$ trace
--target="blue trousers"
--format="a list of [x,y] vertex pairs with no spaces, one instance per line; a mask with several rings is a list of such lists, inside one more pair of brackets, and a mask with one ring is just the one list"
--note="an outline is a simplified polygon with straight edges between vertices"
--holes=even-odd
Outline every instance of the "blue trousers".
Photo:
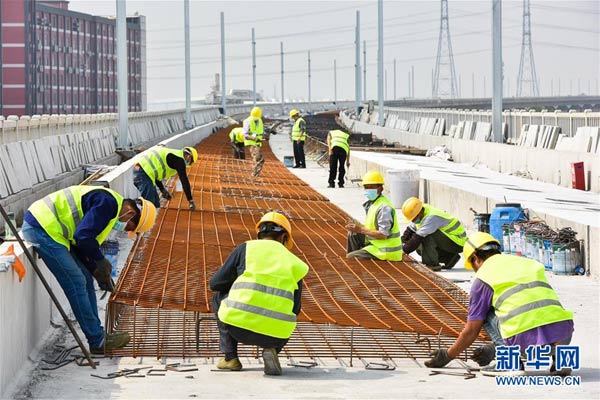
[[104,338],[104,330],[98,315],[97,301],[94,286],[94,281],[92,275],[79,259],[74,255],[63,245],[53,240],[42,228],[33,226],[24,221],[22,228],[22,234],[25,239],[32,244],[48,268],[55,277],[63,290],[69,302],[73,312],[91,348],[97,348],[102,346]]
[[153,203],[156,208],[160,208],[160,200],[155,184],[141,168],[138,171],[134,170],[134,184],[141,194],[141,197]]

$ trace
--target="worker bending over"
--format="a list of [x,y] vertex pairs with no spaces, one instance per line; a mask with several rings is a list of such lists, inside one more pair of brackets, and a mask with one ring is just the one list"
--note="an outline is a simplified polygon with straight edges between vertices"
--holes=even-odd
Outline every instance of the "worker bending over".
[[141,194],[143,198],[153,203],[156,208],[160,207],[160,200],[156,188],[159,189],[163,197],[167,200],[171,200],[172,196],[165,188],[162,181],[176,174],[178,175],[183,190],[189,203],[189,209],[193,211],[195,206],[186,169],[192,166],[198,159],[198,155],[197,150],[193,147],[185,147],[181,150],[172,149],[161,146],[154,146],[136,156],[134,168],[134,184]]
[[32,244],[65,293],[74,314],[88,342],[91,353],[102,354],[107,350],[124,347],[131,340],[127,333],[105,334],[98,313],[96,296],[92,276],[96,279],[100,288],[107,291],[113,291],[111,276],[112,265],[101,253],[100,246],[112,230],[130,232],[130,236],[148,231],[153,226],[156,216],[156,209],[152,203],[141,198],[137,200],[125,199],[115,191],[96,186],[72,186],[53,193],[33,203],[25,213],[22,234],[25,239]]
[[243,369],[237,353],[238,342],[263,347],[264,374],[269,375],[281,375],[282,371],[277,355],[285,345],[295,329],[297,316],[301,308],[302,279],[308,272],[308,266],[301,260],[289,251],[293,246],[291,227],[286,217],[276,212],[267,212],[256,225],[259,240],[251,240],[236,247],[210,281],[211,290],[215,291],[213,298],[213,307],[217,316],[217,322],[220,334],[220,349],[226,356],[217,363],[217,369],[237,371]]
[[349,167],[350,165],[350,152],[348,140],[350,135],[340,130],[333,130],[328,132],[327,141],[329,156],[329,188],[334,188],[335,180],[339,168],[338,185],[342,189],[344,186],[345,172],[346,172],[344,164]]
[[[566,367],[556,372],[554,355],[556,345],[569,345],[574,330],[573,313],[564,309],[559,300],[557,295],[546,279],[544,265],[530,259],[501,253],[499,241],[489,234],[482,232],[475,232],[467,238],[464,248],[465,268],[474,270],[476,274],[471,289],[467,323],[457,339],[450,348],[437,350],[432,353],[432,358],[425,363],[427,367],[436,368],[444,366],[457,357],[475,341],[482,327],[486,330],[496,346],[500,345],[519,346],[522,353],[530,346],[543,345],[551,345],[551,353],[554,361],[550,368],[550,374],[569,375],[571,371]],[[475,349],[473,359],[483,366],[491,362],[495,356],[495,349],[492,344]]]
[[233,150],[233,155],[235,159],[245,159],[244,131],[242,127],[236,127],[231,130],[229,135],[230,139],[231,146]]
[[347,258],[362,258],[395,261],[401,261],[403,253],[398,220],[396,212],[388,199],[382,195],[384,180],[381,174],[376,171],[369,171],[362,177],[362,184],[364,188],[364,194],[367,200],[363,205],[367,215],[364,226],[356,223],[345,225],[348,231]]
[[[450,269],[460,260],[460,253],[466,240],[466,233],[460,221],[447,213],[421,201],[415,197],[410,197],[403,203],[402,212],[405,218],[411,222],[402,236],[403,250],[407,255],[416,250],[422,258],[422,263],[434,271],[438,271],[442,269]],[[440,262],[444,263],[444,267],[440,266]]]
[[299,114],[298,110],[294,109],[289,112],[290,117],[294,122],[291,133],[291,139],[293,143],[293,150],[295,162],[294,168],[306,168],[304,148],[304,144],[306,139],[306,123],[304,119]]
[[245,139],[245,146],[250,148],[250,152],[253,160],[253,169],[252,176],[257,178],[260,174],[264,164],[264,158],[261,151],[264,131],[262,119],[262,110],[258,107],[253,107],[250,113],[250,116],[243,121],[243,132]]

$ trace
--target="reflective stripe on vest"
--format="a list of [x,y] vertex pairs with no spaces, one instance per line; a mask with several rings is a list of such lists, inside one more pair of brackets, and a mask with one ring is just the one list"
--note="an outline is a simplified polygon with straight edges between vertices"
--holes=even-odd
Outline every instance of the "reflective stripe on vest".
[[272,337],[283,338],[289,338],[296,326],[296,316],[293,312],[294,302],[294,292],[298,287],[298,282],[308,273],[308,266],[280,243],[272,240],[254,240],[246,242],[246,263],[244,272],[237,278],[229,292],[228,297],[222,301],[218,313],[219,320],[229,325],[235,326]]
[[494,292],[492,300],[492,304],[498,318],[501,336],[506,339],[523,332],[548,324],[573,319],[573,313],[563,308],[555,292],[547,281],[543,264],[526,258],[502,254],[498,254],[487,259],[476,273],[476,277],[490,286]]
[[390,235],[385,239],[372,239],[368,238],[368,245],[364,249],[371,254],[381,260],[400,261],[402,260],[402,244],[400,230],[397,215],[391,202],[385,196],[379,196],[370,207],[368,211],[365,223],[365,228],[371,230],[377,230],[376,222],[378,212],[382,206],[386,205],[391,208],[393,215],[393,224],[390,231]]
[[330,143],[332,148],[336,146],[341,148],[345,150],[346,154],[347,153],[349,152],[349,148],[348,139],[350,135],[340,130],[333,130],[328,133],[331,135],[331,139]]
[[258,118],[258,125],[252,117],[248,117],[244,122],[244,126],[248,121],[249,130],[249,134],[257,136],[257,141],[253,140],[245,139],[244,142],[245,146],[262,146],[262,140],[264,131],[262,119]]
[[439,230],[459,246],[464,246],[467,237],[464,228],[458,219],[454,218],[449,214],[428,204],[424,204],[424,214],[422,219],[416,226],[418,230],[427,218],[438,218],[442,220],[443,226]]
[[169,149],[162,146],[155,146],[138,155],[137,162],[147,175],[154,181],[161,181],[174,175],[178,172],[167,165],[166,157],[170,154],[172,154],[183,159],[184,157],[182,150]]
[[292,141],[296,141],[300,138],[303,142],[306,138],[306,134],[302,135],[302,137],[300,136],[302,132],[301,133],[300,127],[300,123],[305,121],[300,116],[295,122],[292,129]]

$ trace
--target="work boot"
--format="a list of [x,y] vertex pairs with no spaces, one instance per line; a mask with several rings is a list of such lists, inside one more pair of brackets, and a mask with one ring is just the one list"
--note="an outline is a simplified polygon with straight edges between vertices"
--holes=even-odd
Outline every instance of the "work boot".
[[448,262],[445,262],[442,268],[446,270],[448,270],[454,267],[459,260],[460,260],[461,256],[460,254],[454,254],[449,260]]
[[120,333],[106,334],[104,339],[103,344],[98,347],[91,347],[90,350],[91,354],[101,355],[105,354],[105,351],[110,351],[116,349],[125,347],[129,342],[131,338],[129,334],[125,332],[126,333]]
[[264,365],[264,375],[282,375],[282,369],[278,357],[276,350],[273,348],[264,348],[262,354]]
[[328,185],[328,188],[335,188],[335,185],[331,183]]
[[238,357],[236,357],[228,361],[224,358],[220,359],[217,363],[216,365],[217,369],[235,371],[239,371],[242,369],[242,365]]
[[570,376],[572,373],[572,369],[567,367],[561,368],[560,370],[556,370],[555,363],[553,362],[551,366],[549,371],[550,375],[563,377]]
[[426,267],[435,272],[441,271],[442,267],[438,264],[436,265],[426,265]]
[[344,184],[340,184],[342,183],[338,184],[339,189],[340,188],[344,188]]

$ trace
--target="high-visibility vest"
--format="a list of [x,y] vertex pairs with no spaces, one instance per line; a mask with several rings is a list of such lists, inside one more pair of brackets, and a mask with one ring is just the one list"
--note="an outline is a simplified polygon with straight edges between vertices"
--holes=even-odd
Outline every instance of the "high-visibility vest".
[[229,135],[230,139],[230,141],[234,141],[236,143],[243,143],[245,139],[244,138],[243,128],[242,127],[238,127],[231,130]]
[[423,204],[424,214],[420,222],[415,224],[418,230],[427,218],[440,218],[444,220],[445,225],[439,230],[458,245],[462,247],[465,244],[467,237],[465,230],[460,221],[449,214],[428,204]]
[[303,118],[299,117],[300,118],[297,118],[293,126],[292,131],[292,141],[296,141],[301,138],[302,142],[306,140],[306,132],[303,133],[305,134],[301,136],[300,124],[301,122],[305,122]]
[[34,203],[28,208],[39,224],[54,241],[61,244],[70,249],[70,245],[75,243],[74,238],[74,233],[83,216],[82,203],[82,197],[93,190],[103,190],[111,194],[117,201],[117,212],[113,219],[111,219],[105,228],[96,238],[99,245],[103,243],[108,236],[119,216],[123,201],[123,197],[115,191],[97,186],[80,185],[71,187],[52,193]]
[[162,146],[155,146],[137,155],[136,158],[136,162],[153,181],[161,181],[170,177],[176,174],[176,170],[168,166],[166,158],[169,154],[173,154],[178,157],[184,158],[183,150],[170,149]]
[[299,288],[297,283],[308,273],[308,266],[280,243],[273,240],[251,240],[246,243],[246,263],[245,270],[235,281],[230,290],[227,298],[222,301],[218,313],[218,319],[224,323],[276,338],[288,339],[296,327],[296,316],[293,312],[294,302],[294,291]]
[[329,131],[329,133],[331,137],[330,142],[331,148],[335,147],[335,146],[339,147],[343,149],[348,153],[349,153],[349,148],[348,139],[350,135],[340,130],[331,130],[333,131]]
[[549,284],[546,278],[544,265],[531,259],[505,254],[497,254],[485,260],[475,276],[490,286],[493,292],[492,304],[499,322],[501,336],[505,339],[534,328],[553,323],[573,319],[573,313],[564,309],[555,292]]
[[370,207],[367,213],[365,224],[365,228],[371,230],[377,230],[376,224],[377,218],[377,214],[380,208],[385,205],[389,206],[392,210],[393,218],[393,223],[388,238],[384,239],[367,239],[369,244],[364,249],[371,254],[381,260],[401,261],[403,253],[402,248],[402,243],[399,224],[397,216],[393,206],[389,200],[383,196],[379,196]]
[[257,141],[253,140],[245,139],[244,142],[245,146],[262,146],[262,140],[264,131],[262,119],[258,118],[258,124],[252,117],[248,117],[244,122],[245,125],[247,121],[248,122],[250,130],[249,134],[257,136]]

